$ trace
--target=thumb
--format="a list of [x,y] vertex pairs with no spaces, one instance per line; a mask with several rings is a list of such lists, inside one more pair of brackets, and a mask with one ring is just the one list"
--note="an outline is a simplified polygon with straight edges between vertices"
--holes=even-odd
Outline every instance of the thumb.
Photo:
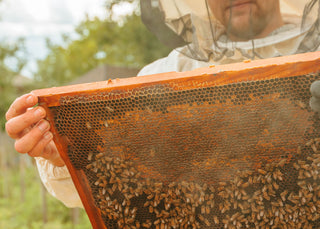
[[310,100],[310,106],[313,111],[318,112],[320,113],[320,98],[312,97]]
[[311,84],[310,90],[313,97],[315,97],[320,100],[320,80],[316,81]]

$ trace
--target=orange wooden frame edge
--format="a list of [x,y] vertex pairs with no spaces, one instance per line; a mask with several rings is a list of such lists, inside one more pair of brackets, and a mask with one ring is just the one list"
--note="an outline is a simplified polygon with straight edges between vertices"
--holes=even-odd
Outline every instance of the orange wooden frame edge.
[[108,229],[103,222],[101,217],[101,213],[98,209],[94,204],[94,201],[90,192],[89,193],[90,188],[89,183],[83,171],[75,169],[67,155],[66,143],[67,139],[63,139],[59,137],[58,133],[54,127],[54,120],[51,112],[49,108],[44,103],[43,106],[47,113],[47,119],[50,123],[51,129],[52,134],[53,132],[53,139],[56,145],[58,150],[61,157],[64,161],[67,167],[72,179],[75,186],[85,209],[89,219],[94,229]]

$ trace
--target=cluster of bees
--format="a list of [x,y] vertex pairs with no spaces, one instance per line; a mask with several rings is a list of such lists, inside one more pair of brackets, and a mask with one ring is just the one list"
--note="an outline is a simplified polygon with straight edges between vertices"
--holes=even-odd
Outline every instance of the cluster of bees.
[[313,228],[320,225],[320,177],[319,173],[320,161],[320,139],[313,139],[304,146],[298,148],[295,158],[287,158],[269,163],[265,167],[254,170],[238,172],[231,181],[209,184],[198,184],[194,182],[182,181],[171,182],[167,184],[147,178],[136,169],[133,162],[117,158],[112,158],[103,153],[88,156],[90,163],[86,166],[87,170],[95,174],[95,180],[91,182],[94,189],[98,190],[95,198],[97,206],[100,210],[109,228],[215,228]]

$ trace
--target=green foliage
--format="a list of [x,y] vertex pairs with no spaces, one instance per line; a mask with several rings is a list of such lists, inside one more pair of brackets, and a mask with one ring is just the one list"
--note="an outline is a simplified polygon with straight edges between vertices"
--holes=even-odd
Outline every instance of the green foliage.
[[[68,36],[64,36],[65,45],[54,45],[48,39],[47,46],[49,50],[49,54],[45,59],[38,62],[38,71],[35,75],[38,82],[45,82],[45,86],[56,86],[64,84],[98,66],[102,64],[108,64],[118,66],[123,66],[140,68],[149,63],[168,54],[170,50],[159,42],[156,37],[145,28],[140,18],[138,8],[132,14],[124,17],[120,20],[121,23],[114,21],[111,16],[104,20],[98,18],[90,19],[88,18],[78,25],[75,30],[79,39],[71,40]],[[113,7],[107,4],[107,8]],[[114,5],[118,2],[113,0]],[[134,1],[128,0],[129,3]]]
[[[0,131],[4,130],[5,122],[6,122],[5,118],[5,114],[11,103],[14,100],[18,93],[12,84],[13,77],[19,73],[25,64],[27,62],[21,57],[21,53],[24,52],[24,40],[20,39],[14,42],[6,41],[2,36],[2,40],[0,40],[0,99]],[[3,0],[0,0],[1,5]]]
[[63,204],[48,194],[46,194],[47,204],[47,215],[48,223],[43,223],[42,199],[41,194],[41,184],[35,168],[31,167],[27,169],[25,176],[25,202],[21,201],[20,179],[19,174],[15,168],[11,168],[7,175],[9,176],[9,184],[4,184],[4,180],[2,176],[0,178],[0,188],[4,185],[9,185],[10,193],[10,197],[0,197],[0,228],[11,229],[64,229],[68,228],[79,229],[87,229],[92,227],[85,212],[82,208],[80,214],[79,223],[75,225],[72,225],[70,211],[70,209],[66,208]]
[[20,39],[16,43],[12,44],[3,40],[0,44],[0,98],[1,96],[0,105],[0,130],[4,130],[5,118],[5,114],[10,105],[17,95],[18,93],[14,87],[12,81],[14,76],[16,76],[21,70],[25,64],[25,60],[19,56],[24,50],[24,41]]

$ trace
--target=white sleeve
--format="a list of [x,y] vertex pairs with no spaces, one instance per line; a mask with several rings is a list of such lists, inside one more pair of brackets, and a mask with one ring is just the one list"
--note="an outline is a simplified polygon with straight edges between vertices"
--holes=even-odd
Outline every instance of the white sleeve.
[[138,74],[138,76],[155,74],[169,72],[179,72],[190,71],[197,68],[206,67],[210,66],[213,63],[195,60],[183,54],[183,51],[179,51],[180,49],[184,49],[188,47],[181,47],[183,48],[176,49],[171,52],[167,57],[157,60],[150,64],[149,64],[143,68],[142,69]]
[[168,57],[162,58],[155,61],[149,64],[142,68],[138,74],[138,76],[155,74],[173,71],[177,71],[176,63],[177,62],[172,60],[172,52]]
[[68,207],[72,208],[79,207],[83,208],[81,200],[75,187],[70,174],[66,166],[60,167],[55,166],[45,159],[39,157],[35,158],[40,177],[44,185],[49,193]]

